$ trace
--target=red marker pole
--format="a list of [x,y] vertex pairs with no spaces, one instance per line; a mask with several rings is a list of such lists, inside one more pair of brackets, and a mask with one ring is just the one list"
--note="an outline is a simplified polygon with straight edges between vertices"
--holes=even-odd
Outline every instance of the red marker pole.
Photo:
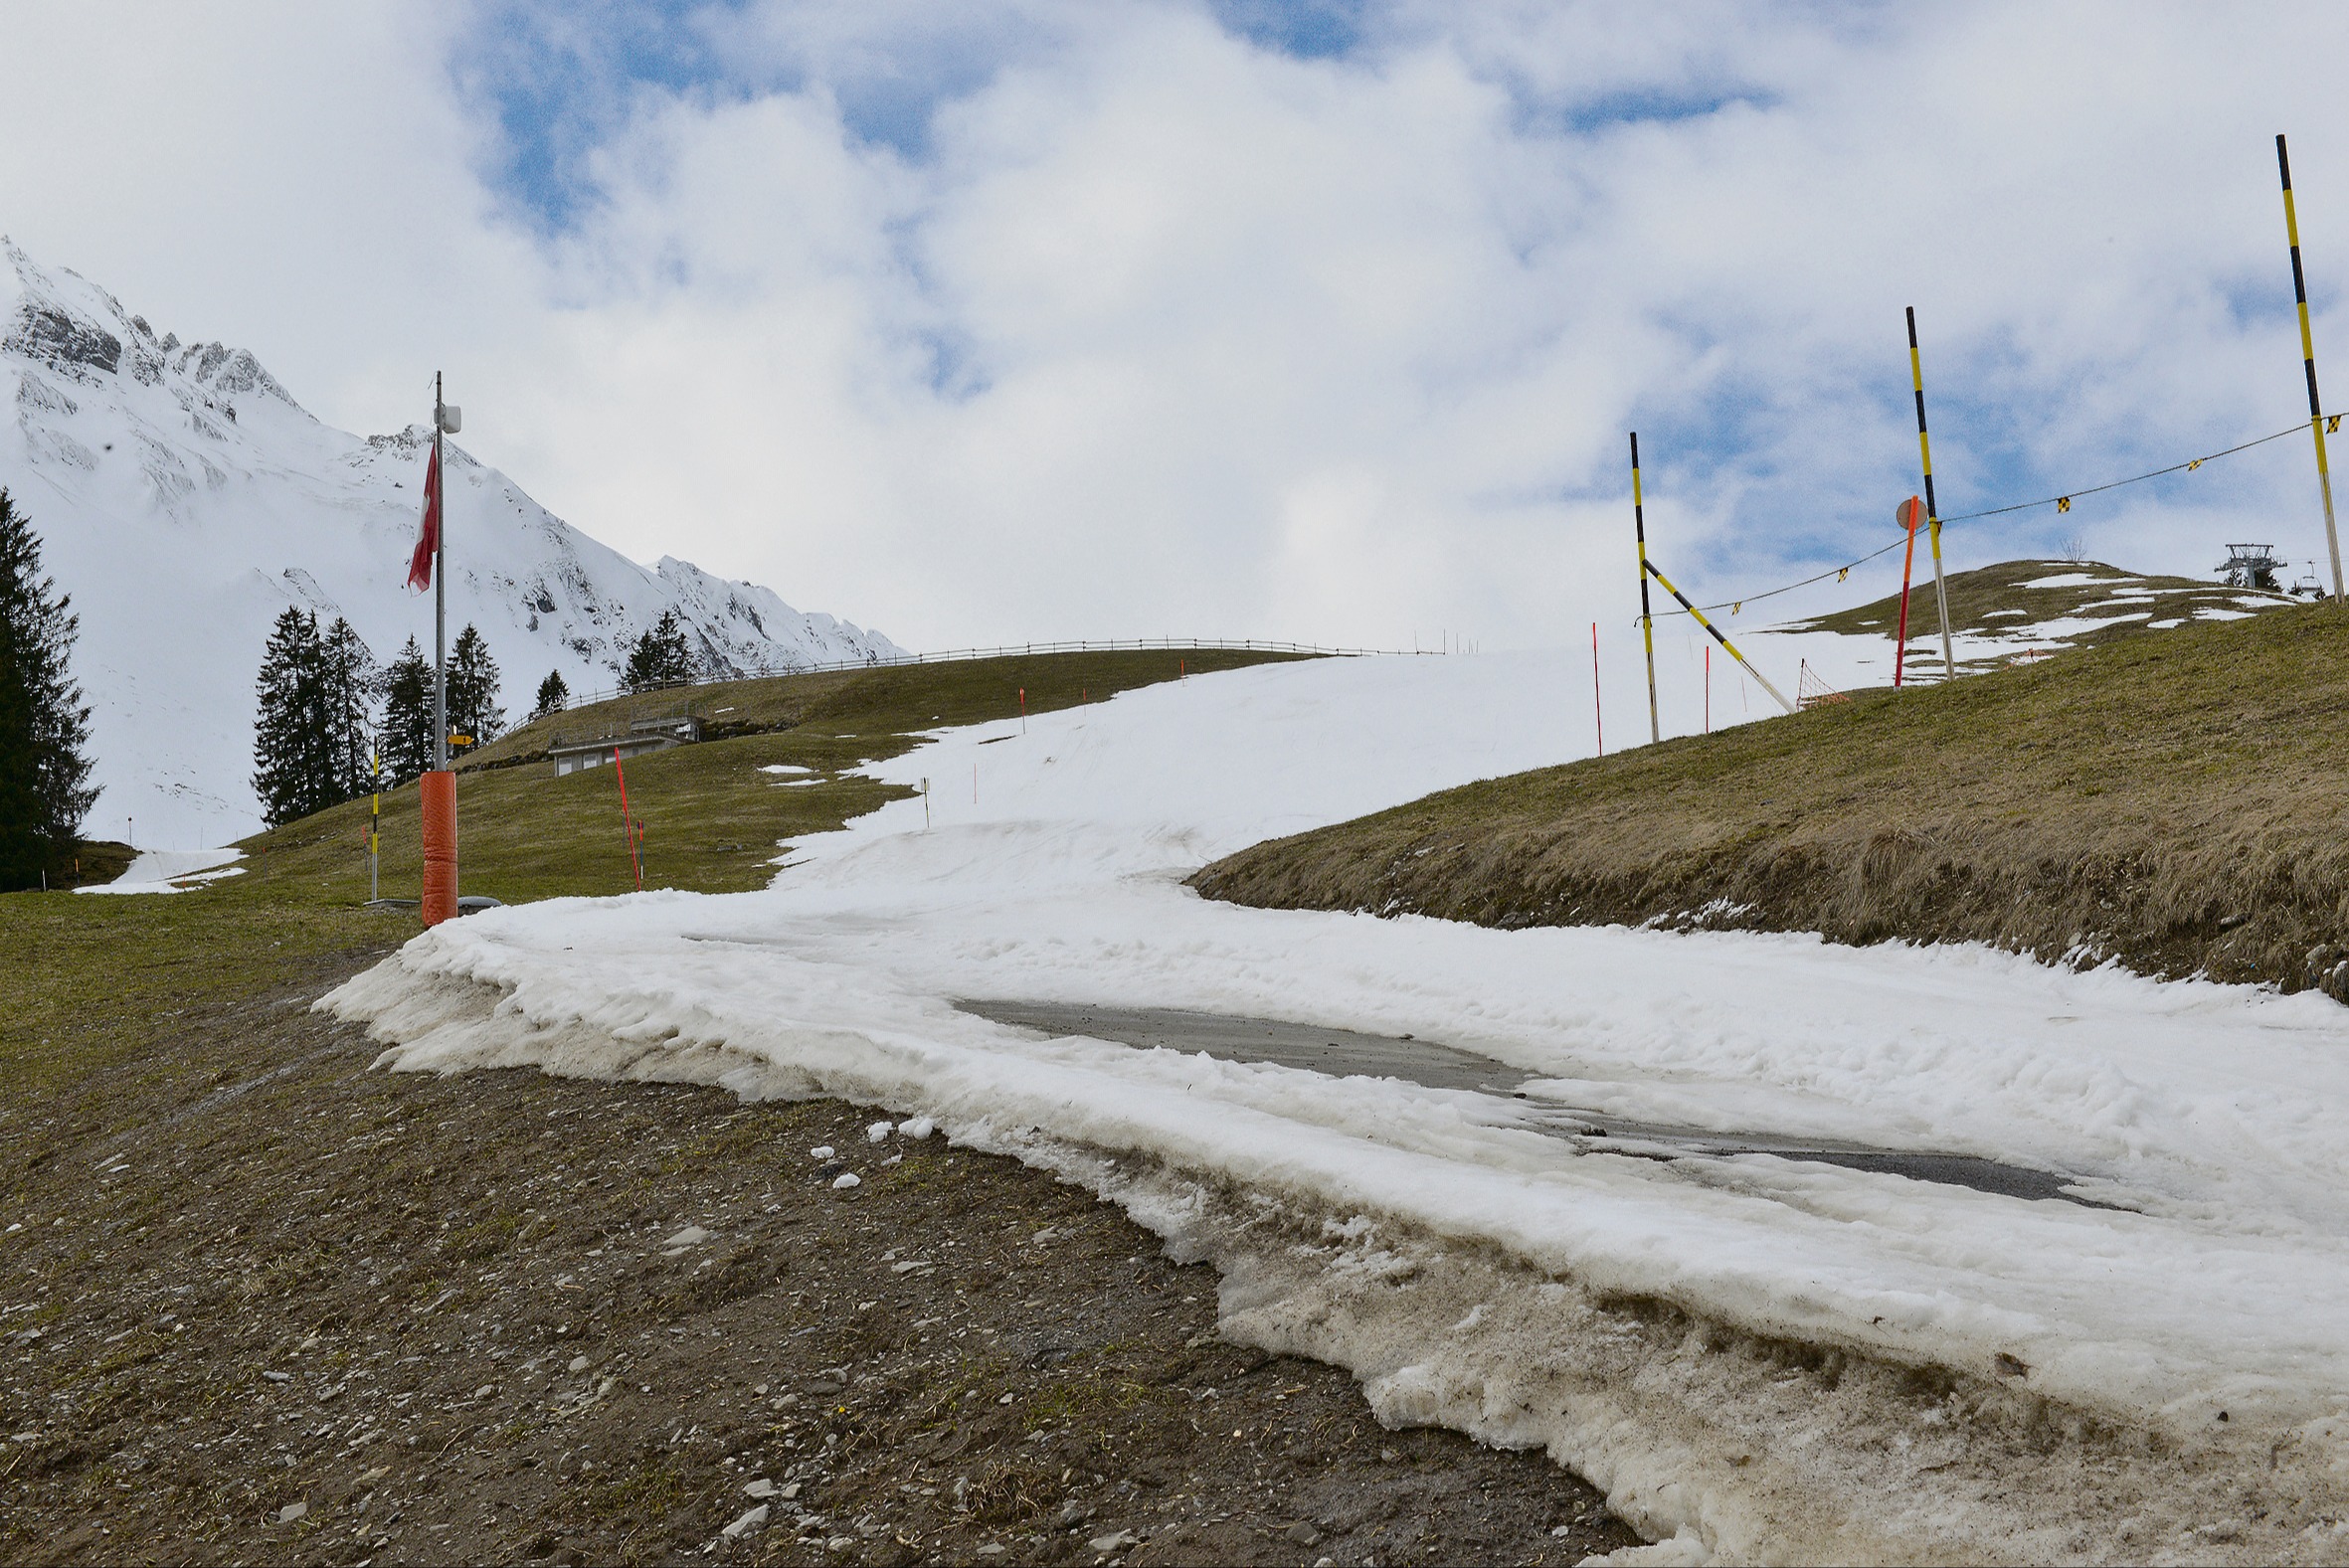
[[1018,697],[1022,727],[1022,734],[1025,735],[1027,729],[1024,696],[1024,687],[1019,687],[1018,692]]
[[1902,686],[1905,643],[1905,634],[1916,530],[1925,517],[1921,500],[1913,495],[1897,508],[1897,520],[1907,530],[1907,542],[1904,554],[1903,581],[1897,635],[1895,688]]
[[630,851],[636,890],[641,891],[641,873],[639,837],[632,818],[627,797],[621,751],[615,746],[615,769],[619,784],[624,822],[624,836]]
[[1603,756],[1603,708],[1600,691],[1599,665],[1598,626],[1594,621],[1591,626],[1594,705],[1594,722],[1597,743],[1596,755]]

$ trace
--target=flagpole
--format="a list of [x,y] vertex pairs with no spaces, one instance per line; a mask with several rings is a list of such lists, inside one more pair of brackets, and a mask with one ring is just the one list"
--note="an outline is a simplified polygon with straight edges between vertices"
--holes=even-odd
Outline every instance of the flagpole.
[[428,569],[432,572],[436,603],[436,651],[433,706],[433,769],[420,780],[419,811],[423,859],[421,916],[425,926],[432,927],[458,914],[458,879],[454,778],[449,770],[449,737],[446,672],[446,560],[447,514],[443,436],[456,424],[455,413],[443,402],[442,374],[435,373],[434,446],[429,460],[427,517],[432,537]]
[[436,473],[441,475],[441,492],[435,544],[436,648],[434,703],[434,771],[446,773],[449,763],[446,700],[446,540],[448,528],[445,467],[443,463],[443,431],[446,423],[441,372],[436,373],[433,463]]

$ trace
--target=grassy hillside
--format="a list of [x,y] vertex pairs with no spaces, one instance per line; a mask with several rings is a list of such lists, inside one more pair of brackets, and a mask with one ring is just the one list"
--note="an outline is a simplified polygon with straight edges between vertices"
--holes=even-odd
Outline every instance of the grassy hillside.
[[[1291,655],[1155,651],[1006,658],[750,681],[614,701],[526,727],[470,758],[458,784],[462,889],[515,903],[560,895],[616,895],[632,887],[613,770],[604,767],[557,780],[542,753],[550,731],[602,733],[642,712],[675,712],[688,700],[722,738],[628,763],[630,802],[644,825],[645,885],[722,893],[763,886],[784,841],[836,827],[903,791],[846,775],[850,768],[909,750],[923,729],[1015,716],[1022,686],[1031,711],[1049,711],[1145,684]],[[419,930],[414,910],[368,910],[367,802],[361,799],[245,840],[247,871],[191,893],[116,897],[30,893],[0,896],[0,941],[15,958],[0,1014],[1,1145],[9,1129],[9,1106],[50,1086],[138,1061],[168,1072],[156,1049],[186,1010],[280,990],[295,977],[389,949]],[[416,788],[384,795],[382,894],[415,899],[421,874]],[[86,870],[118,873],[128,857],[125,845],[83,845]],[[758,769],[773,763],[811,768],[817,783],[784,785]]]
[[2349,993],[2349,614],[2328,606],[2179,625],[2158,635],[2124,636],[1938,687],[1870,692],[1796,716],[1461,787],[1362,819],[1254,847],[1205,869],[1193,881],[1205,895],[1268,907],[1412,912],[1497,926],[1620,923],[1817,931],[1840,942],[1980,940],[2047,958],[2111,957],[2150,974],[2193,973]]
[[[2226,587],[2206,581],[2136,574],[2097,561],[2015,560],[1949,575],[1946,588],[1958,674],[1969,675],[2070,649],[2100,644],[2149,630],[2164,631],[2192,622],[2237,619],[2249,614],[2306,605],[2288,595]],[[1926,683],[1942,678],[1938,610],[1928,565],[1921,568],[1908,606],[1908,678]],[[1771,628],[1893,638],[1898,625],[1899,598],[1897,593],[1860,606]]]
[[[782,843],[836,827],[908,791],[851,776],[854,768],[910,751],[925,730],[1017,716],[1022,688],[1031,714],[1064,708],[1158,681],[1290,657],[1246,651],[1151,651],[1013,657],[748,680],[617,699],[526,725],[457,763],[462,890],[517,902],[557,896],[618,894],[632,887],[614,771],[607,766],[556,779],[545,749],[554,735],[594,736],[625,729],[629,720],[689,710],[703,719],[708,740],[626,763],[630,807],[642,824],[645,885],[721,893],[763,886]],[[367,895],[364,798],[246,840],[251,872],[221,886],[229,898],[278,897],[347,902]],[[385,794],[382,879],[385,896],[415,897],[421,874],[416,788],[411,786]],[[772,765],[808,769],[816,783],[788,784],[759,770]]]

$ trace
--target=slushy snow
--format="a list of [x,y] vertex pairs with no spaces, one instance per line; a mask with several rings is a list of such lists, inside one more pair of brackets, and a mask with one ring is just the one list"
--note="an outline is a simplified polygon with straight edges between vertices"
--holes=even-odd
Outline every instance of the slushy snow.
[[[1797,936],[1564,928],[1501,931],[1415,918],[1250,910],[1199,900],[1181,879],[1230,850],[1587,749],[1559,694],[1588,677],[1572,655],[1303,661],[1167,684],[1080,709],[950,732],[870,773],[896,784],[980,771],[979,795],[898,800],[837,833],[803,841],[768,891],[721,897],[666,893],[509,907],[437,928],[321,1002],[395,1043],[382,1060],[405,1070],[513,1065],[854,1099],[1089,1183],[1226,1275],[1224,1331],[1353,1366],[1383,1420],[1453,1424],[1496,1442],[1540,1445],[1599,1483],[1635,1526],[1723,1557],[2339,1559],[2349,1487],[2349,1014],[2321,996],[2055,968],[1978,947],[1848,949]],[[1498,1058],[1535,1080],[1519,1100],[1023,1033],[956,1009],[957,997],[1211,1010],[1438,1041]],[[1632,1121],[1975,1156],[2062,1174],[2093,1204],[2020,1199],[1767,1154],[1657,1161],[1558,1134],[1560,1109]]]

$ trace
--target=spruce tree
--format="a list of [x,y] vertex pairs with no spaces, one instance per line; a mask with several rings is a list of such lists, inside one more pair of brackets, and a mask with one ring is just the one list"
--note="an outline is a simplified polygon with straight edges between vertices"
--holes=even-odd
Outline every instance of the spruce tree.
[[539,685],[534,705],[529,717],[531,721],[547,717],[565,710],[569,695],[566,681],[559,670],[550,672]]
[[383,673],[384,704],[380,743],[385,773],[402,783],[414,780],[433,768],[433,668],[423,657],[417,641],[412,635]]
[[70,654],[78,632],[78,618],[70,613],[70,596],[55,596],[55,583],[41,573],[40,541],[5,490],[0,490],[0,892],[40,885],[44,871],[70,854],[85,816],[99,791],[85,783],[92,764],[84,756],[90,712],[69,672]]
[[664,610],[658,621],[640,636],[631,651],[623,680],[628,691],[637,692],[690,683],[698,677],[699,667],[680,618],[673,608]]
[[324,657],[315,614],[288,605],[273,624],[257,678],[256,771],[252,782],[267,823],[272,827],[310,813],[338,798]]
[[475,626],[469,623],[462,628],[452,651],[448,675],[447,701],[448,721],[453,734],[471,737],[459,751],[470,750],[495,738],[504,728],[504,712],[497,700],[501,678],[499,668]]
[[374,787],[370,762],[374,735],[374,711],[384,679],[369,648],[345,618],[338,617],[322,638],[321,651],[324,702],[336,798],[353,799]]

